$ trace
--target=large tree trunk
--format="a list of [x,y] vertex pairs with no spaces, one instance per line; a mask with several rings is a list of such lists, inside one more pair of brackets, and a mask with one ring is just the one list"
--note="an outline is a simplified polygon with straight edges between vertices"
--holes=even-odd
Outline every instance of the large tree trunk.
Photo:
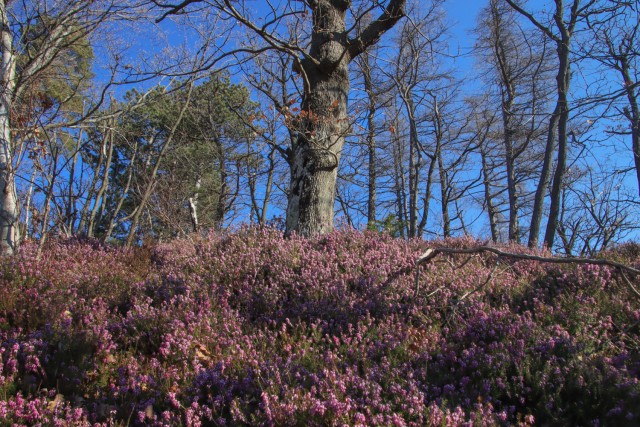
[[310,55],[317,60],[317,64],[305,59],[302,63],[303,78],[307,79],[300,120],[301,130],[292,152],[291,167],[291,178],[286,221],[287,231],[307,236],[329,232],[333,229],[334,204],[338,166],[346,135],[348,131],[347,100],[350,87],[348,64],[351,58],[346,49],[346,18],[347,2],[329,1],[319,1],[314,13],[314,23],[318,28],[312,35]]
[[16,60],[13,43],[13,38],[8,20],[5,1],[0,0],[0,48],[2,52],[0,67],[0,255],[5,256],[13,254],[19,243],[17,199],[13,168],[13,149],[11,129],[11,111],[15,87]]
[[305,236],[325,233],[333,230],[334,204],[338,166],[346,135],[349,131],[347,104],[350,87],[348,65],[351,60],[363,52],[369,46],[376,43],[381,35],[394,25],[404,14],[405,0],[391,0],[381,16],[366,27],[356,39],[348,39],[345,17],[352,3],[348,0],[315,0],[309,3],[312,7],[313,31],[308,55],[298,62],[296,68],[301,71],[304,82],[304,94],[299,121],[299,135],[291,151],[290,163],[291,174],[286,221],[287,233],[295,232]]

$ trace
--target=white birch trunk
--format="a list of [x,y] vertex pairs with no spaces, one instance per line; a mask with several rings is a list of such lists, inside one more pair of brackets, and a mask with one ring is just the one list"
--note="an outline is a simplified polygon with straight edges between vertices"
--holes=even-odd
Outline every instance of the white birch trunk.
[[195,191],[192,197],[188,198],[189,206],[190,216],[192,224],[192,230],[195,234],[199,231],[198,212],[197,213],[198,199],[201,186],[201,179],[199,176],[195,185]]

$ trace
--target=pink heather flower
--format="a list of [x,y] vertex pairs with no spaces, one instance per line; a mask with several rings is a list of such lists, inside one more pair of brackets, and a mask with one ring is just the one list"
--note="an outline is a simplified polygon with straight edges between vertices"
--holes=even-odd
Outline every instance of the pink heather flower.
[[366,420],[366,416],[363,414],[359,412],[355,414],[354,419],[354,420],[356,423],[365,424]]
[[181,406],[179,401],[177,400],[175,392],[169,392],[168,394],[168,398],[169,402],[175,409],[179,409]]
[[316,399],[315,398],[313,404],[310,410],[310,411],[312,415],[323,416],[326,410],[326,408],[324,404],[320,401]]

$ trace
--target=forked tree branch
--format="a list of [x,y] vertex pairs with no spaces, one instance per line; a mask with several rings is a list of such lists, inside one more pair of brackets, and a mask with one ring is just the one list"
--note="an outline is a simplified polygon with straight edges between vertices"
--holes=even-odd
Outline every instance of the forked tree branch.
[[370,46],[376,43],[384,33],[393,27],[401,18],[405,16],[405,10],[406,0],[390,0],[383,13],[374,21],[369,24],[362,32],[359,36],[354,39],[349,40],[348,45],[348,50],[351,60],[363,52]]
[[202,2],[202,0],[185,0],[178,4],[166,3],[156,0],[152,0],[152,3],[161,8],[168,9],[162,16],[156,19],[156,23],[158,23],[165,19],[167,16],[181,13],[187,6],[191,4],[196,3]]

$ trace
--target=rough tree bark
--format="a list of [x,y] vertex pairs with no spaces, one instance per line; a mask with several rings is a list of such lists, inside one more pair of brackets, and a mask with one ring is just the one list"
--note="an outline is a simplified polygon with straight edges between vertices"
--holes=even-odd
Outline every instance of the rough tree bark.
[[329,232],[333,229],[334,203],[337,173],[342,148],[349,129],[347,113],[347,103],[350,86],[348,66],[350,61],[375,42],[403,16],[405,0],[391,0],[383,14],[366,28],[358,38],[352,40],[348,38],[346,28],[346,16],[351,2],[347,0],[319,0],[311,3],[314,26],[309,53],[301,62],[302,73],[306,81],[304,97],[302,104],[302,130],[292,150],[291,180],[286,220],[287,232],[294,232],[307,236]]

